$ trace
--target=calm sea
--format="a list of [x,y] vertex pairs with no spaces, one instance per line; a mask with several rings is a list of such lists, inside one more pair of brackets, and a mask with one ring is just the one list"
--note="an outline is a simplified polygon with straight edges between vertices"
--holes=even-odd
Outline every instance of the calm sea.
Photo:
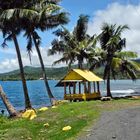
[[[22,85],[21,81],[0,81],[0,83],[2,86],[4,90],[10,101],[16,109],[24,109],[24,98],[23,94]],[[37,80],[33,81],[27,81],[28,88],[29,92],[29,94],[33,107],[38,107],[43,106],[50,105],[49,100],[49,99],[45,90],[44,82],[41,80]],[[140,80],[138,80],[134,82],[130,80],[119,80],[113,81],[112,79],[111,83],[111,87],[112,95],[115,96],[122,96],[134,94],[139,94],[140,92]],[[58,99],[63,99],[63,88],[61,87],[55,87],[55,86],[58,81],[52,80],[48,82],[49,83],[52,90],[54,96]],[[106,95],[106,84],[103,82],[102,81],[100,85],[102,96]],[[0,110],[4,109],[5,111],[5,108],[0,98]]]

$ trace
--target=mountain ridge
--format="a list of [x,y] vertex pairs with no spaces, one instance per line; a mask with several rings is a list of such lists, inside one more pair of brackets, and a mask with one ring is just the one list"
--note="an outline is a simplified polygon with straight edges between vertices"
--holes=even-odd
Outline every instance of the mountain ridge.
[[[64,67],[52,68],[54,67],[50,68],[46,67],[45,69],[48,79],[55,79],[59,80],[64,77],[64,76],[68,71],[68,67]],[[42,78],[42,74],[41,67],[25,66],[24,68],[25,78],[28,80],[36,80]],[[0,80],[4,81],[9,80],[21,80],[20,74],[20,70],[18,68],[17,70],[9,71],[11,72],[1,73],[0,76]],[[96,69],[95,68],[94,73],[101,77],[103,77],[103,69],[105,68],[101,67]],[[122,77],[121,75],[117,78],[119,79],[123,79],[125,78],[126,80],[126,77]],[[136,61],[134,62],[140,63],[140,58],[133,61]],[[77,68],[77,65],[73,65],[72,68],[72,69]],[[84,64],[84,68],[87,68],[88,67],[87,64]],[[138,74],[138,78],[140,78],[140,74],[138,71],[137,76]]]
[[[39,67],[25,66],[24,69],[25,76],[27,80],[35,80],[41,78],[42,76],[41,68]],[[67,67],[62,67],[58,68],[45,68],[46,74],[47,72],[48,79],[60,79],[67,71]],[[20,77],[20,71],[18,68],[17,70],[9,71],[11,72],[1,73],[0,76],[0,80],[18,80],[22,79]]]

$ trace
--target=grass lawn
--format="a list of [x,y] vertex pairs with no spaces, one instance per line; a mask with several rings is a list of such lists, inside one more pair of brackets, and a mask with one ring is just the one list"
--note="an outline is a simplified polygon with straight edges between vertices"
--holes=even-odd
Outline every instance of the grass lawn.
[[[43,112],[37,112],[37,116],[34,120],[20,119],[15,119],[15,120],[4,118],[6,117],[0,117],[0,140],[56,140],[75,139],[78,135],[82,135],[86,130],[89,127],[94,124],[100,116],[100,114],[104,111],[112,111],[127,108],[139,106],[140,108],[140,100],[128,99],[121,99],[119,100],[115,100],[103,102],[99,101],[82,102],[72,103],[68,103],[61,105],[54,109],[50,108],[47,111]],[[73,128],[72,129],[68,131],[62,131],[62,127],[69,125]],[[44,126],[45,123],[49,123],[49,126],[47,127]]]

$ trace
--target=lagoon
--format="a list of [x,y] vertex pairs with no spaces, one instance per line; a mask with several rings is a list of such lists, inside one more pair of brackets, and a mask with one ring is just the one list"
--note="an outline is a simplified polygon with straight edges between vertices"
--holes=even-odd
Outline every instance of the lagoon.
[[[29,89],[29,94],[31,101],[32,104],[34,108],[37,108],[42,106],[46,106],[50,105],[49,99],[45,90],[44,80],[34,80],[32,81],[27,81],[28,91]],[[0,81],[0,83],[2,86],[4,91],[8,97],[10,101],[16,109],[24,109],[24,98],[23,94],[22,85],[21,81]],[[112,95],[115,96],[119,96],[132,95],[136,94],[140,95],[140,80],[133,81],[129,80],[115,80],[117,81],[111,80],[111,87]],[[58,99],[63,99],[63,88],[61,87],[55,87],[58,81],[56,80],[50,80],[49,83],[54,96]],[[102,95],[105,96],[106,94],[106,86],[105,82],[101,82],[100,86]],[[5,110],[6,110],[0,98],[0,110],[4,109]]]

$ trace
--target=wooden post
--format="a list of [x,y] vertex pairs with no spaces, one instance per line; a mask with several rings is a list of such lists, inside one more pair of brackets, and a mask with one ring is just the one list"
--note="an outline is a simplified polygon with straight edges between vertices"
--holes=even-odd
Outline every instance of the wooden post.
[[81,83],[79,81],[79,94],[81,94]]
[[86,93],[86,82],[84,82],[84,93]]
[[77,83],[73,82],[73,94],[76,94],[76,84]]
[[66,83],[64,81],[64,94],[66,94]]
[[91,93],[91,86],[89,81],[88,84],[88,92]]
[[96,92],[96,86],[94,81],[93,84],[94,92]]
[[70,84],[72,83],[69,83],[69,94],[71,94],[71,85]]
[[97,82],[97,90],[100,94],[100,89],[99,82]]

